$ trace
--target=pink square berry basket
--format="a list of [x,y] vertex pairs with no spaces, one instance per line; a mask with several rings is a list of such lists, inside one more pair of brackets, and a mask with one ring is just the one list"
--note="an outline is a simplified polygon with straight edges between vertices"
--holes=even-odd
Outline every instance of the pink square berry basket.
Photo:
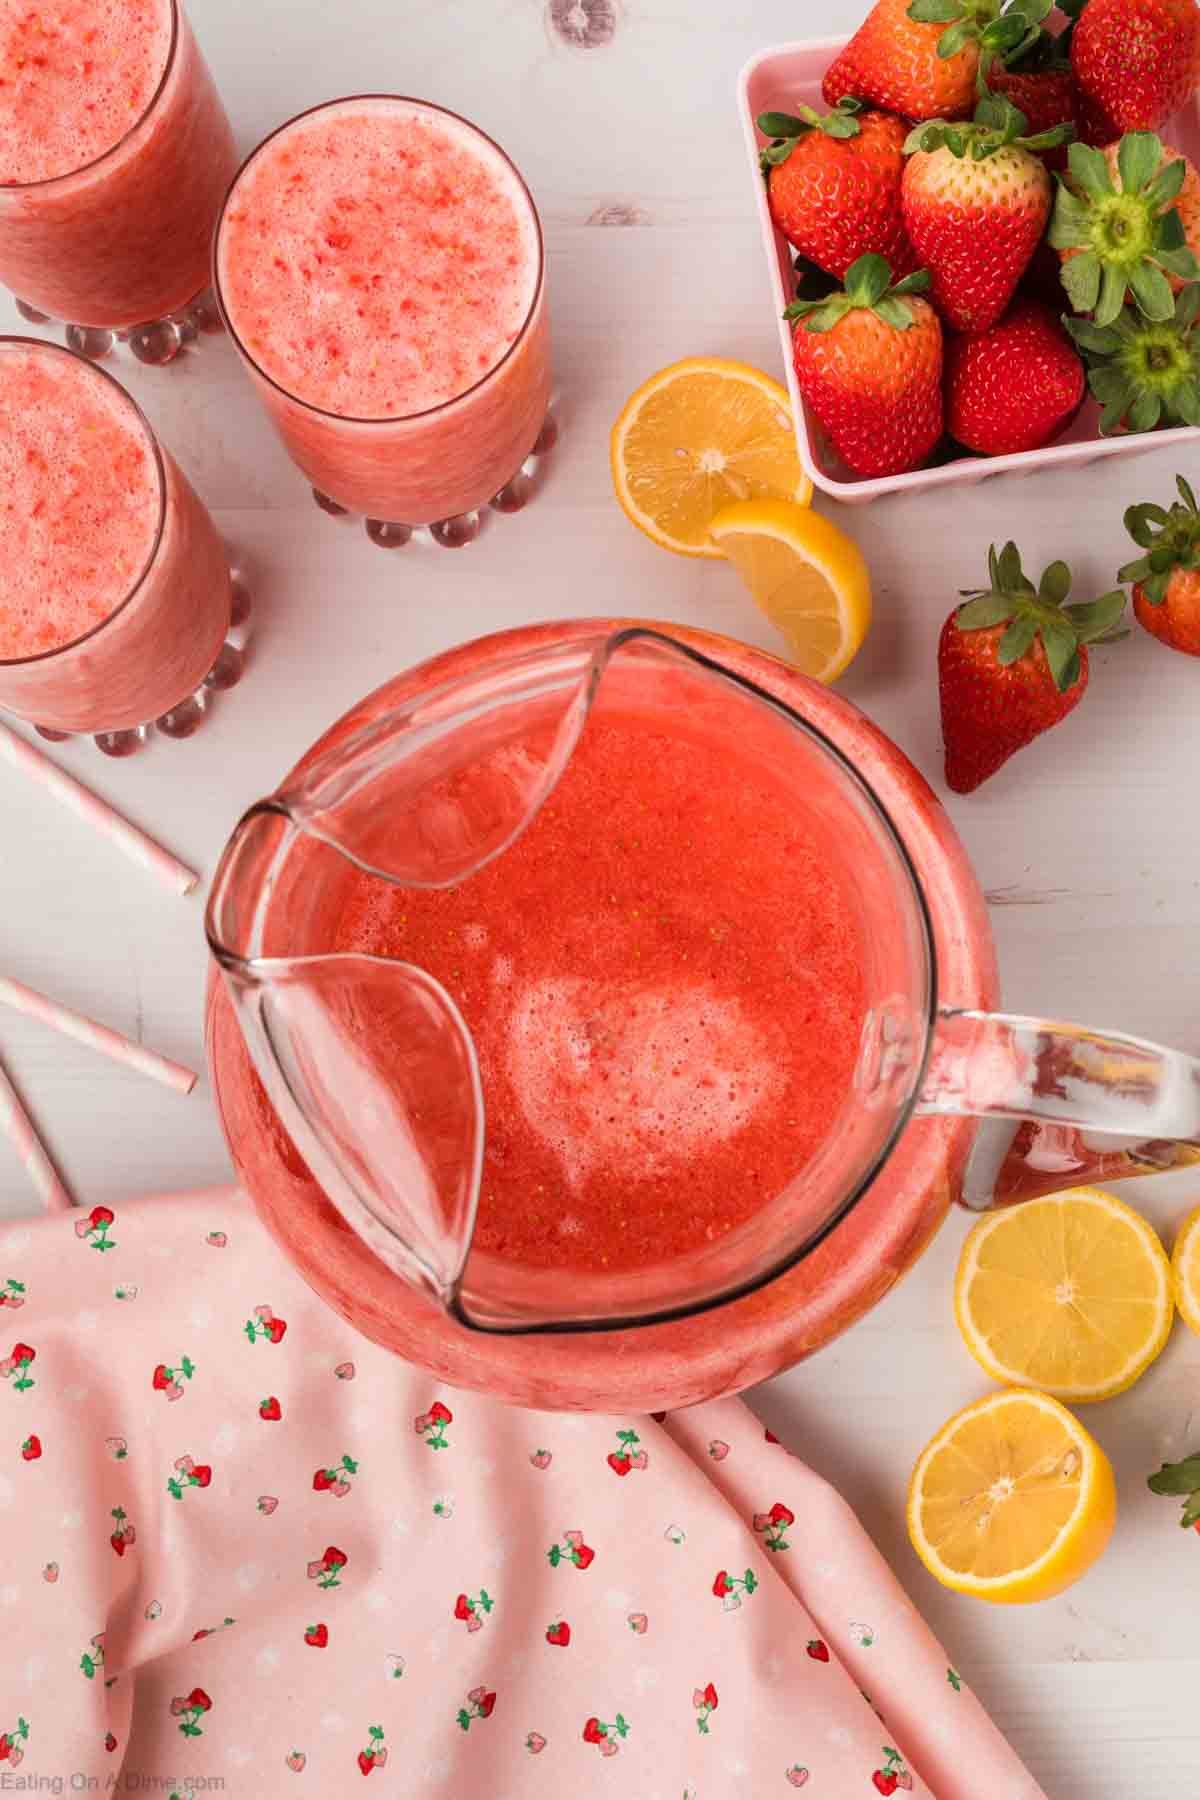
[[[792,364],[790,327],[781,314],[794,295],[792,252],[772,223],[757,157],[764,141],[754,122],[764,110],[788,110],[801,101],[826,111],[820,90],[823,75],[847,39],[833,38],[780,45],[758,53],[743,67],[738,84],[739,106],[791,400],[801,463],[817,488],[845,504],[862,504],[887,494],[951,488],[1012,472],[1026,475],[1175,445],[1193,454],[1200,441],[1200,429],[1186,428],[1102,438],[1098,428],[1098,409],[1090,397],[1067,433],[1056,443],[1037,451],[998,457],[966,457],[935,467],[878,479],[858,479],[838,463],[800,397]],[[1187,109],[1167,124],[1160,133],[1165,142],[1200,163],[1200,99],[1198,95]]]

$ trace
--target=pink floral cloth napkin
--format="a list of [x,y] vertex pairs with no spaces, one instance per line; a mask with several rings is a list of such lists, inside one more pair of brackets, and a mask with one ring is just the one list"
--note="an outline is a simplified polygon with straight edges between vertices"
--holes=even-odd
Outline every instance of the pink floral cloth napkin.
[[733,1400],[658,1419],[521,1412],[450,1390],[355,1335],[294,1274],[237,1190],[150,1198],[0,1229],[0,1791],[221,1793],[231,1800],[301,1800],[353,1792],[447,1800],[569,1795],[704,1800],[805,1790],[817,1800],[862,1800],[899,1793],[953,1800],[1042,1797],[838,1495]]

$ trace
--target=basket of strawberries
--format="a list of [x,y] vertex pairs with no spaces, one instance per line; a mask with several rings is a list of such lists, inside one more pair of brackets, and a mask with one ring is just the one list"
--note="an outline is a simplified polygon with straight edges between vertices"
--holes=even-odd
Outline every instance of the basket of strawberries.
[[1200,4],[1192,0],[1014,0],[878,0],[853,38],[786,45],[760,53],[743,69],[739,91],[803,463],[816,485],[843,502],[1051,467],[1168,443],[1200,443]]

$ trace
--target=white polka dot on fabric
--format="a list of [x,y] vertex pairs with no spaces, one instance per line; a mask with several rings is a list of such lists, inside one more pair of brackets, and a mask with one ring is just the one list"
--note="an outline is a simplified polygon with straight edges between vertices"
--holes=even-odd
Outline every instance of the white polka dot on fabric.
[[265,1646],[257,1654],[255,1661],[255,1667],[259,1674],[266,1676],[272,1675],[279,1666],[281,1658],[279,1650],[272,1646]]
[[240,1590],[248,1592],[258,1587],[263,1579],[264,1568],[261,1563],[250,1562],[240,1565],[235,1571],[235,1581]]
[[20,1599],[20,1587],[14,1584],[10,1584],[0,1588],[0,1605],[7,1607],[14,1607]]
[[95,1310],[87,1309],[76,1314],[74,1321],[74,1328],[78,1333],[90,1335],[96,1331],[100,1322],[99,1314]]
[[322,1732],[329,1734],[340,1734],[346,1730],[346,1719],[340,1714],[332,1711],[324,1713],[319,1720],[319,1725]]
[[212,1449],[214,1454],[221,1457],[227,1457],[234,1451],[240,1434],[237,1426],[230,1421],[219,1427],[212,1440]]
[[60,1522],[60,1528],[73,1531],[80,1529],[83,1523],[83,1515],[81,1510],[73,1509],[61,1515]]
[[210,1328],[214,1319],[214,1309],[207,1301],[201,1300],[193,1304],[189,1312],[189,1324],[194,1329],[203,1331]]
[[27,1659],[24,1665],[23,1674],[25,1682],[31,1687],[35,1686],[43,1680],[47,1671],[47,1660],[39,1655]]
[[234,1767],[244,1767],[253,1761],[255,1753],[252,1749],[236,1745],[230,1745],[226,1752],[226,1758]]
[[12,1504],[15,1493],[13,1483],[9,1477],[0,1474],[0,1506],[8,1506]]
[[390,1604],[389,1597],[381,1590],[373,1589],[366,1594],[365,1605],[368,1611],[379,1613],[387,1610]]

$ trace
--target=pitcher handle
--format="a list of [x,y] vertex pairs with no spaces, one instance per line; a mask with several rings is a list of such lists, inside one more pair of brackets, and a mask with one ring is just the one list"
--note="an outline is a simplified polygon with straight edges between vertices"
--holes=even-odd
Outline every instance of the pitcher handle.
[[1040,1128],[1025,1151],[1017,1149],[1018,1129],[983,1128],[964,1177],[963,1203],[977,1211],[1103,1176],[1106,1180],[1147,1173],[1200,1159],[1200,1060],[1135,1037],[1025,1016],[941,1008],[916,1112],[928,1115],[966,1115],[992,1121],[1035,1122]]

